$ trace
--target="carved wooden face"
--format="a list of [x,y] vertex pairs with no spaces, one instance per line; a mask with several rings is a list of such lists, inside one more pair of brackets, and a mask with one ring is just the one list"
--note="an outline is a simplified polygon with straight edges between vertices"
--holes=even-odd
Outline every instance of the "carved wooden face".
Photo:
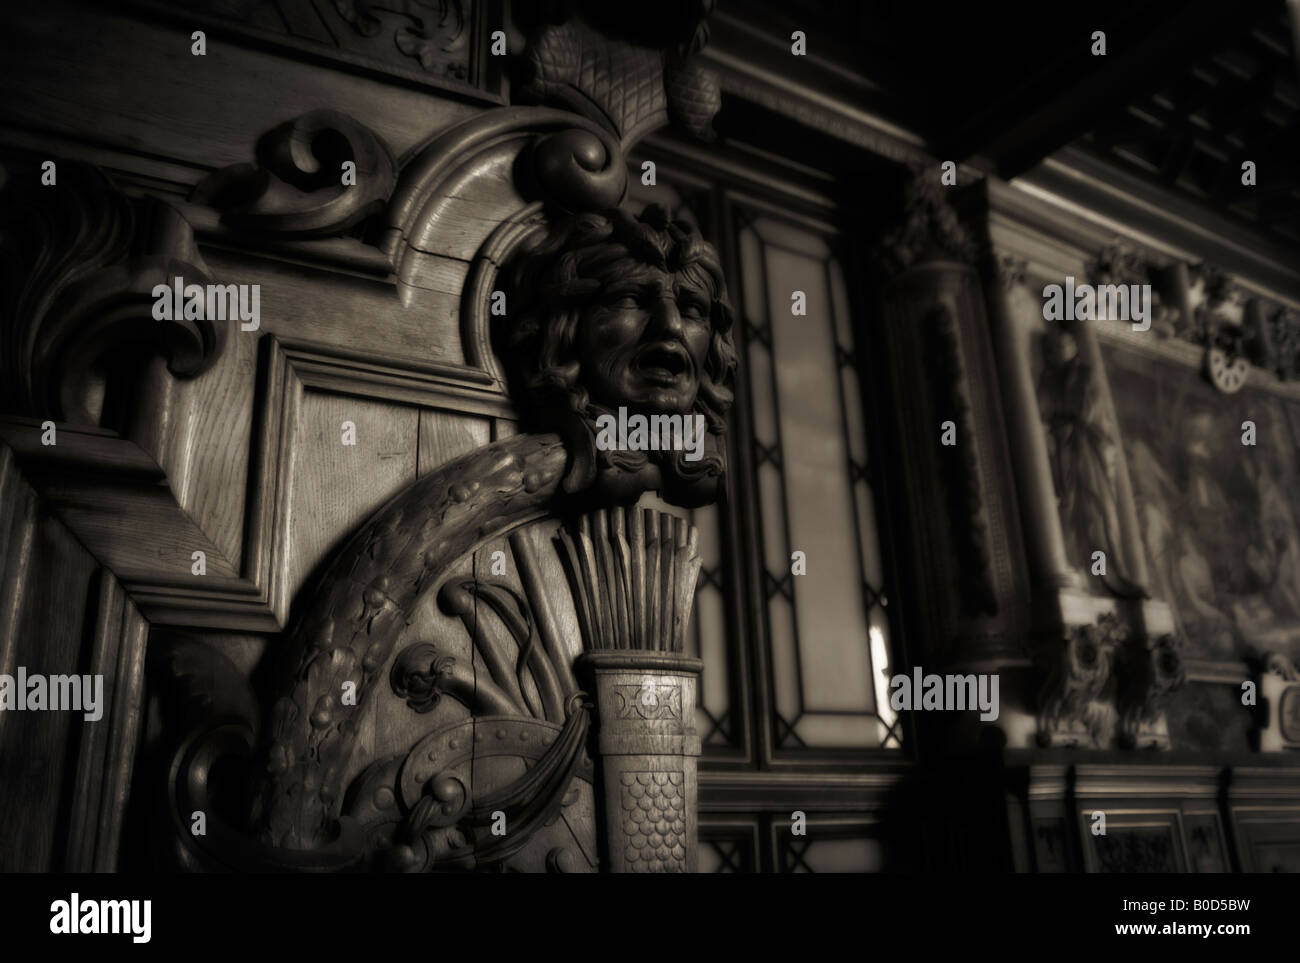
[[607,276],[611,279],[584,310],[576,337],[583,380],[593,400],[607,406],[668,413],[689,413],[696,400],[712,334],[711,294],[689,274],[671,274],[653,266],[627,259],[613,265]]

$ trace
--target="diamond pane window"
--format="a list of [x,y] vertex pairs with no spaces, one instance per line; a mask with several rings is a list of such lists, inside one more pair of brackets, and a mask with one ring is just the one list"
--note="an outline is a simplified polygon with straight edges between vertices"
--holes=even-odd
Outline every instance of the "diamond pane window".
[[[887,700],[889,625],[883,609],[882,569],[851,320],[842,270],[824,235],[768,216],[743,217],[737,236],[743,284],[741,337],[753,435],[751,462],[756,481],[763,571],[761,584],[771,678],[774,738],[777,749],[899,747],[900,733]],[[792,574],[793,552],[804,552],[807,574]],[[796,292],[802,292],[806,312],[796,313]]]

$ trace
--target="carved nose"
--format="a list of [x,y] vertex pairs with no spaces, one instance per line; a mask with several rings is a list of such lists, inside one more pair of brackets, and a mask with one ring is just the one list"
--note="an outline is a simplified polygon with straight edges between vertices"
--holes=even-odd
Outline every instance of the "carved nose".
[[654,314],[655,328],[658,333],[677,336],[681,334],[683,330],[682,319],[675,301],[672,297],[664,297],[657,303]]

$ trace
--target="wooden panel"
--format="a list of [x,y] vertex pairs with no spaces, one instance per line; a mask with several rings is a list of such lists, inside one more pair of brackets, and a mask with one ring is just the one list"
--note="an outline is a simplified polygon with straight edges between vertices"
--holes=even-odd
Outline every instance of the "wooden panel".
[[[418,442],[418,412],[412,408],[383,404],[351,397],[307,391],[302,399],[295,435],[289,517],[290,593],[298,591],[313,568],[361,522],[393,493],[415,478]],[[356,445],[343,445],[341,426],[346,420],[356,424]]]
[[[30,673],[46,675],[77,673],[85,669],[79,663],[87,617],[86,596],[97,565],[57,518],[38,511],[34,490],[9,470],[3,475],[3,501],[8,537],[3,547],[6,562],[3,598],[5,605],[0,646],[0,671],[12,675],[22,666]],[[43,871],[61,867],[65,856],[65,837],[60,824],[64,794],[72,790],[76,747],[96,725],[109,725],[105,718],[91,724],[77,711],[6,711],[0,714],[0,786],[21,788],[0,794],[0,822],[6,839],[17,843],[0,848],[0,872]],[[11,466],[11,453],[4,448],[4,465]]]
[[89,724],[81,741],[71,811],[66,868],[71,871],[111,871],[115,869],[142,713],[147,625],[110,572],[100,568],[94,589],[96,601],[90,662],[87,672],[104,676],[104,715],[97,723]]
[[241,558],[244,508],[247,486],[244,481],[248,475],[258,332],[241,332],[236,329],[228,340],[220,363],[194,380],[172,379],[172,403],[177,417],[173,420],[185,422],[188,441],[179,473],[169,467],[168,478],[179,502],[201,529],[210,534],[223,553],[232,560]]
[[[221,251],[203,251],[212,273],[224,283],[260,284],[260,330],[251,332],[231,331],[231,340],[259,337],[265,331],[297,344],[327,346],[374,360],[386,359],[404,362],[407,366],[434,361],[464,362],[458,327],[459,297],[425,291],[417,304],[404,308],[393,285],[384,281],[359,278],[266,259],[240,258]],[[436,308],[425,302],[425,297],[441,300]]]
[[[240,576],[236,565],[222,555],[218,547],[207,535],[191,525],[159,524],[159,520],[170,520],[175,514],[175,502],[164,488],[144,489],[106,486],[89,480],[61,480],[43,487],[42,496],[59,505],[61,516],[76,533],[78,538],[123,580],[146,579],[155,583],[190,585],[199,577],[192,573],[192,553],[199,549],[206,554],[206,578],[234,580]],[[141,525],[147,521],[148,538],[140,538]]]
[[442,410],[422,409],[419,414],[419,434],[418,475],[423,476],[443,464],[467,452],[490,442],[490,427],[491,419],[459,414]]
[[132,149],[159,143],[159,131],[166,131],[165,150],[175,159],[194,166],[195,182],[209,169],[252,160],[256,136],[282,122],[317,108],[332,108],[363,119],[398,155],[436,131],[474,113],[471,106],[344,73],[330,73],[325,84],[319,67],[289,61],[259,50],[243,48],[210,33],[205,57],[191,55],[190,30],[92,12],[84,6],[55,2],[23,7],[23,17],[0,26],[8,44],[0,69],[4,88],[28,90],[28,96],[6,98],[0,106],[0,121]]

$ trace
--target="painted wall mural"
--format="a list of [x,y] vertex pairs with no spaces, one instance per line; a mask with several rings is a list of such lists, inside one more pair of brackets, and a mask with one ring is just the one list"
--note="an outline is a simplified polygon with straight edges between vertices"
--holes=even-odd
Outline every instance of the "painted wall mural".
[[[1169,602],[1191,658],[1234,659],[1274,651],[1300,658],[1300,411],[1300,401],[1250,387],[1232,396],[1218,393],[1196,373],[1177,363],[1144,357],[1122,347],[1108,347],[1104,354],[1134,491],[1138,522],[1149,562],[1152,594]],[[1244,444],[1243,422],[1255,423],[1255,445]]]

